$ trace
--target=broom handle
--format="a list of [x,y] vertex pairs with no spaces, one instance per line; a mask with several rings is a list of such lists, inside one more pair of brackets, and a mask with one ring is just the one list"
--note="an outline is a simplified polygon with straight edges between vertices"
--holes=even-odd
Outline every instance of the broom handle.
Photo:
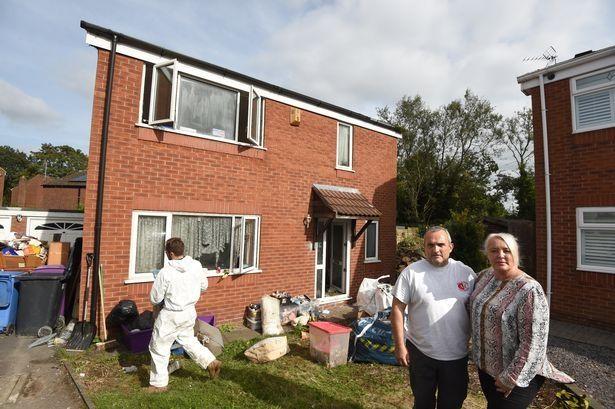
[[92,269],[93,254],[89,253],[86,256],[87,270],[85,288],[84,293],[83,306],[82,317],[82,321],[86,321],[86,317],[88,298],[89,288]]
[[105,313],[104,304],[104,299],[103,270],[103,266],[101,263],[99,270],[98,276],[99,280],[100,300],[101,313],[102,327],[103,331],[102,332],[103,337],[102,341],[107,341],[107,333]]

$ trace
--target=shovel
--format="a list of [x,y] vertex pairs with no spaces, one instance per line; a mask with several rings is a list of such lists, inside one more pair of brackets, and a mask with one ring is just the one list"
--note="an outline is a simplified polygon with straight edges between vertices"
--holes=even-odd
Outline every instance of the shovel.
[[86,282],[83,300],[82,321],[76,323],[72,333],[66,344],[66,350],[85,350],[92,342],[96,329],[95,325],[86,321],[86,316],[90,281],[92,273],[93,254],[89,252],[86,256],[87,268]]

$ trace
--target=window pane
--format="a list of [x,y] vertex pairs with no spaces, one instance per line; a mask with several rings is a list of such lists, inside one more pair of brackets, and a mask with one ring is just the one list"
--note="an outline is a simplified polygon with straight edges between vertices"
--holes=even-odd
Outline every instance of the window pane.
[[157,76],[155,95],[154,120],[162,120],[170,118],[173,71],[173,65],[156,68]]
[[593,92],[589,94],[581,95],[575,97],[576,112],[577,118],[577,125],[580,127],[585,127],[607,123],[613,120],[611,96],[611,91],[605,90],[606,91]]
[[340,124],[338,134],[338,166],[350,166],[350,160],[349,162],[350,154],[350,126]]
[[376,247],[377,241],[377,225],[372,222],[368,227],[365,232],[366,236],[365,242],[366,250],[366,255],[365,257],[369,259],[377,257]]
[[251,125],[251,138],[259,145],[261,144],[260,131],[260,105],[261,101],[259,96],[257,95],[252,98],[252,103],[251,122],[250,127]]
[[233,240],[233,258],[232,256],[233,263],[232,268],[239,268],[240,263],[240,259],[242,238],[241,232],[242,226],[241,227],[242,217],[235,217],[234,233]]
[[615,223],[615,211],[611,212],[588,211],[583,213],[583,223]]
[[164,266],[164,246],[166,234],[166,217],[162,216],[138,216],[136,252],[136,261],[135,274],[153,273],[158,271]]
[[611,71],[598,74],[588,77],[576,80],[576,86],[577,90],[581,90],[586,88],[603,84],[605,85],[611,83],[615,80],[615,70]]
[[582,250],[582,264],[584,265],[608,267],[615,267],[615,230],[588,230],[585,229],[581,230]]
[[219,267],[221,269],[229,268],[231,235],[231,218],[227,217],[191,216],[173,216],[173,235],[180,237],[184,240],[186,248],[186,254],[200,261],[203,267],[209,270],[214,270]]
[[255,254],[254,247],[255,249],[256,229],[256,220],[252,219],[246,219],[245,222],[244,245],[243,268],[249,268],[255,266]]
[[202,82],[183,77],[180,79],[180,93],[178,111],[178,127],[191,129],[204,134],[235,141],[238,97],[238,93],[233,91]]

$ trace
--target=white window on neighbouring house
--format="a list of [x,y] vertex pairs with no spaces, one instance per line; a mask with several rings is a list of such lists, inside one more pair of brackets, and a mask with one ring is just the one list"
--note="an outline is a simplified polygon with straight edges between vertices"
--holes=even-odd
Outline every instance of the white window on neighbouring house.
[[259,227],[259,218],[255,216],[198,214],[177,214],[165,212],[157,212],[135,211],[133,217],[130,274],[130,279],[150,278],[163,267],[165,261],[164,246],[166,240],[172,237],[180,237],[185,245],[185,254],[201,262],[203,268],[213,273],[228,271],[231,275],[245,273],[257,270]]
[[342,123],[338,123],[337,136],[337,167],[343,169],[348,170],[352,170],[352,157],[353,139],[353,135],[352,126]]
[[574,131],[584,131],[598,129],[615,126],[615,66],[609,69],[575,78],[571,80],[573,115],[573,127]]
[[611,273],[615,273],[615,207],[604,207],[602,208],[577,208],[577,268],[581,270]]
[[142,95],[143,101],[141,110],[142,114],[141,120],[147,124],[173,129],[196,136],[246,143],[258,146],[263,146],[264,102],[256,88],[246,85],[238,89],[226,84],[221,84],[206,78],[201,78],[194,73],[184,72],[191,71],[175,59],[156,65],[146,65],[143,78],[144,86]]
[[365,262],[374,262],[379,261],[378,254],[379,228],[379,221],[372,221],[367,228],[365,232]]

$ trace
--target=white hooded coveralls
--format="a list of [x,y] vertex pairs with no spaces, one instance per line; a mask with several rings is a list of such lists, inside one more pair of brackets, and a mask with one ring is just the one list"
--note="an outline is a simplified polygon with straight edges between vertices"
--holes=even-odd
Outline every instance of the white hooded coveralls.
[[216,359],[209,349],[203,346],[194,335],[194,327],[196,316],[195,304],[199,300],[201,292],[207,290],[208,282],[200,263],[189,256],[183,258],[176,260],[170,260],[157,275],[150,294],[150,299],[153,304],[157,305],[164,301],[164,307],[160,312],[155,322],[149,347],[151,356],[150,385],[157,387],[164,387],[168,385],[168,366],[172,343],[176,340],[196,363],[204,369]]

